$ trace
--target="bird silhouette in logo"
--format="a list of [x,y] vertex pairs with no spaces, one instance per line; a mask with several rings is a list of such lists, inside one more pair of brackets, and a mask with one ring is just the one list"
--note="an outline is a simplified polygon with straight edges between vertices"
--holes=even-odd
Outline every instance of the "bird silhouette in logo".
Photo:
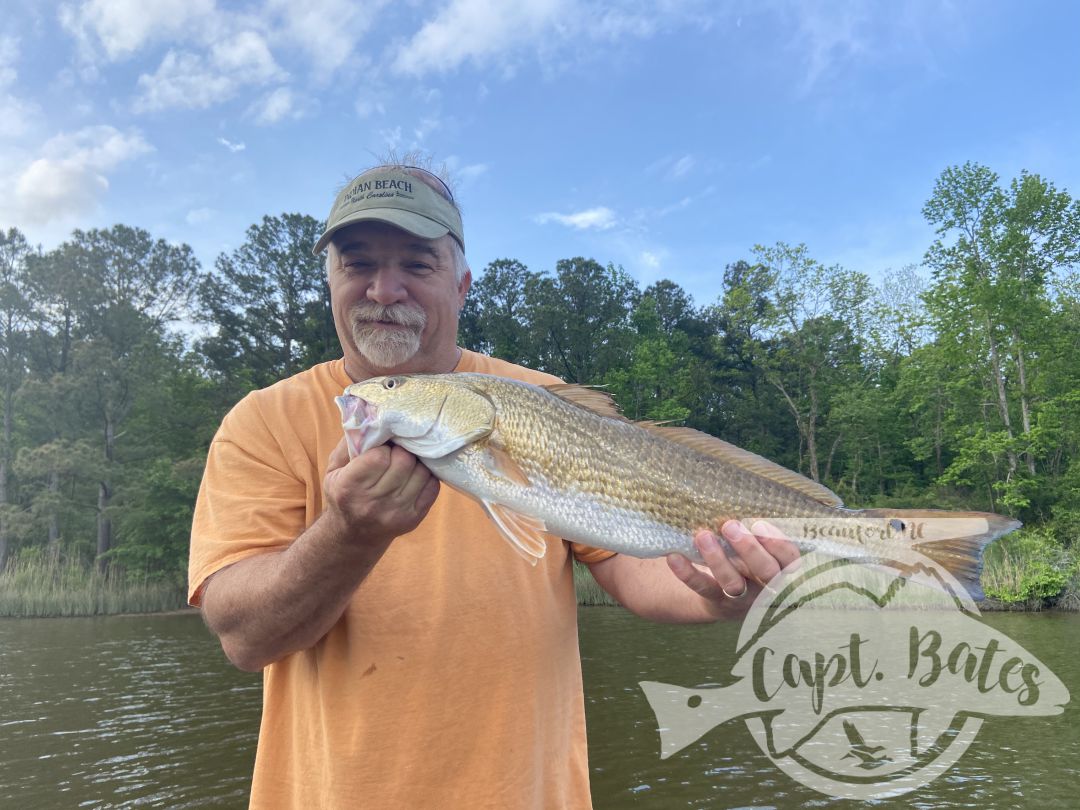
[[854,757],[861,760],[856,767],[866,770],[871,770],[893,760],[886,755],[876,756],[884,750],[884,746],[869,746],[854,723],[848,720],[843,720],[843,727],[849,742],[851,749],[842,759]]

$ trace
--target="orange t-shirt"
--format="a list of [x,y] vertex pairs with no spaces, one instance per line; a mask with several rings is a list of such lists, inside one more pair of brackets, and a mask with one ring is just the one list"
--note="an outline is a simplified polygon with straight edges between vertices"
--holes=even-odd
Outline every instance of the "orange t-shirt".
[[[288,656],[264,669],[263,710],[250,807],[334,810],[341,808],[487,808],[590,808],[584,713],[571,559],[593,562],[611,554],[549,538],[547,555],[534,567],[521,560],[474,500],[444,484],[436,502],[417,530],[396,539],[353,596],[341,619],[317,645]],[[197,606],[206,579],[222,568],[250,556],[283,549],[321,514],[326,459],[343,434],[334,398],[351,382],[339,360],[325,363],[246,397],[226,416],[211,446],[194,516],[189,573],[189,600]],[[491,373],[541,384],[557,382],[556,378],[464,350],[456,371]]]

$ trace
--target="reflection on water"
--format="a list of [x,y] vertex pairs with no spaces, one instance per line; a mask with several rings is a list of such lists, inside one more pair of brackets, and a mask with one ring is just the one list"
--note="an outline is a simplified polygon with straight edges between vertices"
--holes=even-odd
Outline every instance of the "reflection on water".
[[0,621],[0,808],[245,807],[258,723],[261,677],[231,669],[196,615]]
[[[233,670],[196,615],[47,620],[0,620],[0,809],[245,807],[258,724],[260,677]],[[830,799],[791,780],[760,751],[742,720],[724,723],[670,759],[660,761],[655,719],[637,683],[643,679],[690,685],[725,684],[740,626],[677,627],[650,625],[613,608],[581,609],[581,636],[594,798],[597,809],[818,807],[852,803]],[[1078,806],[1080,745],[1080,616],[1065,614],[985,616],[986,623],[1020,641],[1063,680],[1074,696],[1062,716],[1028,718],[990,717],[984,723],[975,742],[952,769],[926,787],[895,800],[872,803],[884,807],[1072,808]]]

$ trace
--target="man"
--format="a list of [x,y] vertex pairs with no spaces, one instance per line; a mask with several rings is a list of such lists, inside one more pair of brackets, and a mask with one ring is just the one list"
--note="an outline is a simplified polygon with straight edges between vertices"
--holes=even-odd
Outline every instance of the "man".
[[751,534],[733,521],[722,528],[739,558],[729,561],[707,530],[695,538],[709,566],[700,570],[683,558],[640,560],[550,539],[547,554],[535,568],[521,562],[475,502],[438,482],[416,458],[399,447],[381,446],[349,460],[333,398],[352,382],[387,373],[478,371],[544,384],[556,378],[457,348],[457,317],[471,283],[460,216],[448,187],[423,169],[382,165],[355,178],[337,197],[315,252],[325,250],[333,313],[344,356],[245,397],[224,420],[210,450],[193,526],[189,594],[233,663],[246,670],[264,669],[264,706],[251,800],[252,808],[589,808],[590,803],[571,559],[576,556],[617,600],[640,615],[660,621],[709,621],[745,609],[748,580],[766,581],[796,555],[784,540]]

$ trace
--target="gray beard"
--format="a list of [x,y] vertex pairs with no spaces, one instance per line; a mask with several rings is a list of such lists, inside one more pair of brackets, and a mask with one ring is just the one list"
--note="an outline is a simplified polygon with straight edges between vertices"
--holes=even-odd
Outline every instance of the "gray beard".
[[[392,305],[387,307],[371,302],[364,302],[355,306],[350,312],[351,333],[356,348],[373,367],[384,369],[393,368],[406,362],[416,355],[420,348],[422,330],[426,325],[426,315],[421,309],[403,304]],[[389,321],[407,328],[401,329],[383,329],[372,321]]]

